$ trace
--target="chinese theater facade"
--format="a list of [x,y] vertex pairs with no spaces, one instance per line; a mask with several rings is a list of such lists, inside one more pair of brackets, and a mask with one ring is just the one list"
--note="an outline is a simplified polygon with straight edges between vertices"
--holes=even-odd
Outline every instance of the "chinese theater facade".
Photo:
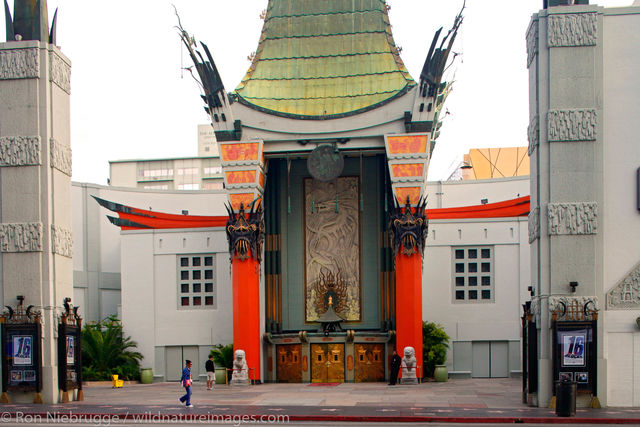
[[[233,298],[233,350],[244,349],[252,380],[273,382],[357,382],[385,380],[387,362],[394,348],[402,355],[405,347],[415,348],[418,377],[422,377],[422,271],[427,222],[424,199],[427,171],[440,126],[439,117],[451,85],[441,80],[462,16],[457,16],[448,35],[435,34],[418,82],[409,75],[394,43],[385,2],[378,0],[339,1],[269,0],[258,49],[246,75],[234,92],[226,93],[207,45],[197,45],[192,37],[180,27],[180,35],[191,56],[204,90],[203,99],[218,141],[227,195],[226,232],[229,244]],[[131,216],[132,208],[111,204],[111,208],[126,210],[127,220],[118,224],[134,228],[150,216]],[[175,215],[175,219],[195,228],[205,223],[187,215]],[[143,227],[163,227],[159,222],[153,222]]]

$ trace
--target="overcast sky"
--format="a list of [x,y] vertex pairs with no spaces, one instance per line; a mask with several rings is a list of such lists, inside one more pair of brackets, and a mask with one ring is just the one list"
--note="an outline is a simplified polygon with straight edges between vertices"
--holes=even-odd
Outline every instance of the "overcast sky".
[[[260,14],[267,4],[266,0],[48,0],[50,20],[58,6],[57,43],[72,62],[71,133],[74,181],[106,184],[109,173],[108,160],[197,156],[197,125],[208,122],[195,82],[186,74],[182,77],[181,66],[190,66],[189,58],[182,50],[175,26],[177,21],[172,4],[178,9],[184,28],[209,46],[228,92],[236,87],[249,67],[248,56],[256,49],[262,25]],[[470,148],[525,146],[528,121],[528,73],[526,67],[525,35],[531,16],[542,7],[542,0],[467,0],[463,24],[453,51],[460,53],[449,77],[455,79],[453,90],[445,105],[448,112],[431,162],[429,180],[446,179]],[[411,75],[417,79],[435,31],[441,26],[450,28],[463,0],[388,0],[395,43],[403,49],[401,55]],[[594,3],[608,7],[629,5],[633,0],[600,0]],[[4,40],[4,19],[0,19],[0,40]]]

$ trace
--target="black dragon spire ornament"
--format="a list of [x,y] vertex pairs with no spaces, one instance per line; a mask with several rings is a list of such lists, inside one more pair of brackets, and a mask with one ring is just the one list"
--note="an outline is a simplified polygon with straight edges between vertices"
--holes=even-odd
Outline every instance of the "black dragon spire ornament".
[[396,256],[400,253],[410,256],[415,253],[419,253],[423,255],[428,229],[428,221],[425,211],[427,201],[426,198],[420,198],[414,212],[411,206],[409,197],[408,196],[404,208],[396,201],[396,206],[390,212],[389,228],[392,245]]
[[230,205],[226,205],[229,216],[226,226],[226,232],[229,245],[230,260],[233,260],[234,255],[241,260],[245,260],[249,258],[249,252],[251,253],[251,257],[260,262],[262,249],[265,233],[265,227],[262,206],[254,200],[250,205],[248,215],[245,215],[245,209],[243,204],[240,204],[238,214],[234,213],[233,209]]

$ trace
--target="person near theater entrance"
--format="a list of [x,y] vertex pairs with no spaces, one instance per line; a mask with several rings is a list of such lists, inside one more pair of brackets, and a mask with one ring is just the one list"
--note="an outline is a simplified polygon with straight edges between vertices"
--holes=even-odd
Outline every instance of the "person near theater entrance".
[[215,366],[213,360],[213,356],[209,354],[209,359],[207,360],[205,364],[205,368],[207,376],[207,390],[212,390],[215,380]]
[[400,367],[401,367],[401,359],[399,355],[397,354],[396,350],[393,350],[393,354],[391,359],[391,363],[390,380],[389,385],[396,385],[398,375]]
[[185,404],[187,408],[188,407],[194,407],[191,403],[192,388],[191,371],[192,362],[189,360],[185,360],[185,367],[183,370],[181,380],[181,384],[185,389],[186,393],[179,399],[180,402]]

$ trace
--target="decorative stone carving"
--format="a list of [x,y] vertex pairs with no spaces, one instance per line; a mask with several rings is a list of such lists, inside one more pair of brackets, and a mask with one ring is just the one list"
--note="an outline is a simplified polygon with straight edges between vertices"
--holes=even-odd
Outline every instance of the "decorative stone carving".
[[535,115],[531,120],[527,130],[528,134],[528,155],[531,156],[539,144],[539,116]]
[[575,13],[573,14],[566,14],[550,15],[548,19],[548,47],[596,46],[597,38],[597,13]]
[[607,309],[640,309],[640,263],[637,263],[631,271],[610,290],[607,294]]
[[7,137],[0,137],[0,166],[18,166],[41,165],[40,152],[40,136],[9,136]]
[[51,162],[51,167],[55,168],[62,172],[70,177],[72,176],[72,152],[69,146],[51,138],[50,140]]
[[[318,322],[326,310],[326,301],[321,307],[317,303],[320,299],[325,300],[330,295],[326,293],[331,287],[336,313],[346,321],[361,321],[361,293],[360,256],[361,247],[360,236],[359,185],[357,177],[339,177],[333,182],[323,182],[310,178],[304,180],[304,241],[305,247],[304,256],[306,260],[305,273],[305,322]],[[320,285],[321,280],[330,278],[334,279],[325,286]]]
[[241,386],[249,385],[248,372],[248,366],[246,362],[245,354],[244,350],[239,349],[235,351],[234,356],[232,376],[231,385],[243,385]]
[[71,67],[61,58],[54,52],[50,52],[50,81],[54,83],[58,86],[64,91],[68,94],[70,94],[71,86],[70,80],[71,76]]
[[401,384],[417,384],[417,378],[416,371],[417,361],[415,355],[415,350],[412,346],[408,346],[404,348],[404,356],[402,360],[402,373]]
[[582,203],[550,203],[548,206],[548,221],[549,235],[584,235],[597,234],[597,203],[593,202],[584,202]]
[[548,300],[549,312],[554,316],[554,320],[571,320],[575,321],[586,320],[593,320],[599,310],[598,303],[598,298],[594,296],[550,296]]
[[527,53],[527,68],[529,68],[535,57],[538,52],[538,36],[539,32],[538,30],[539,20],[535,19],[531,21],[526,35]]
[[0,224],[0,252],[7,253],[30,252],[42,252],[43,228],[42,222],[34,223],[6,223]]
[[540,214],[539,216],[540,209],[537,207],[530,211],[528,218],[528,233],[529,239],[527,240],[531,243],[540,237]]
[[13,49],[0,51],[0,80],[38,78],[40,73],[40,68],[39,53],[37,48],[29,48],[27,49]]
[[576,109],[574,110],[550,110],[548,113],[548,136],[549,142],[578,141],[591,141],[596,140],[597,124],[597,113],[595,109]]
[[60,226],[52,225],[51,228],[51,232],[52,252],[66,257],[72,258],[73,254],[73,239],[71,230]]

